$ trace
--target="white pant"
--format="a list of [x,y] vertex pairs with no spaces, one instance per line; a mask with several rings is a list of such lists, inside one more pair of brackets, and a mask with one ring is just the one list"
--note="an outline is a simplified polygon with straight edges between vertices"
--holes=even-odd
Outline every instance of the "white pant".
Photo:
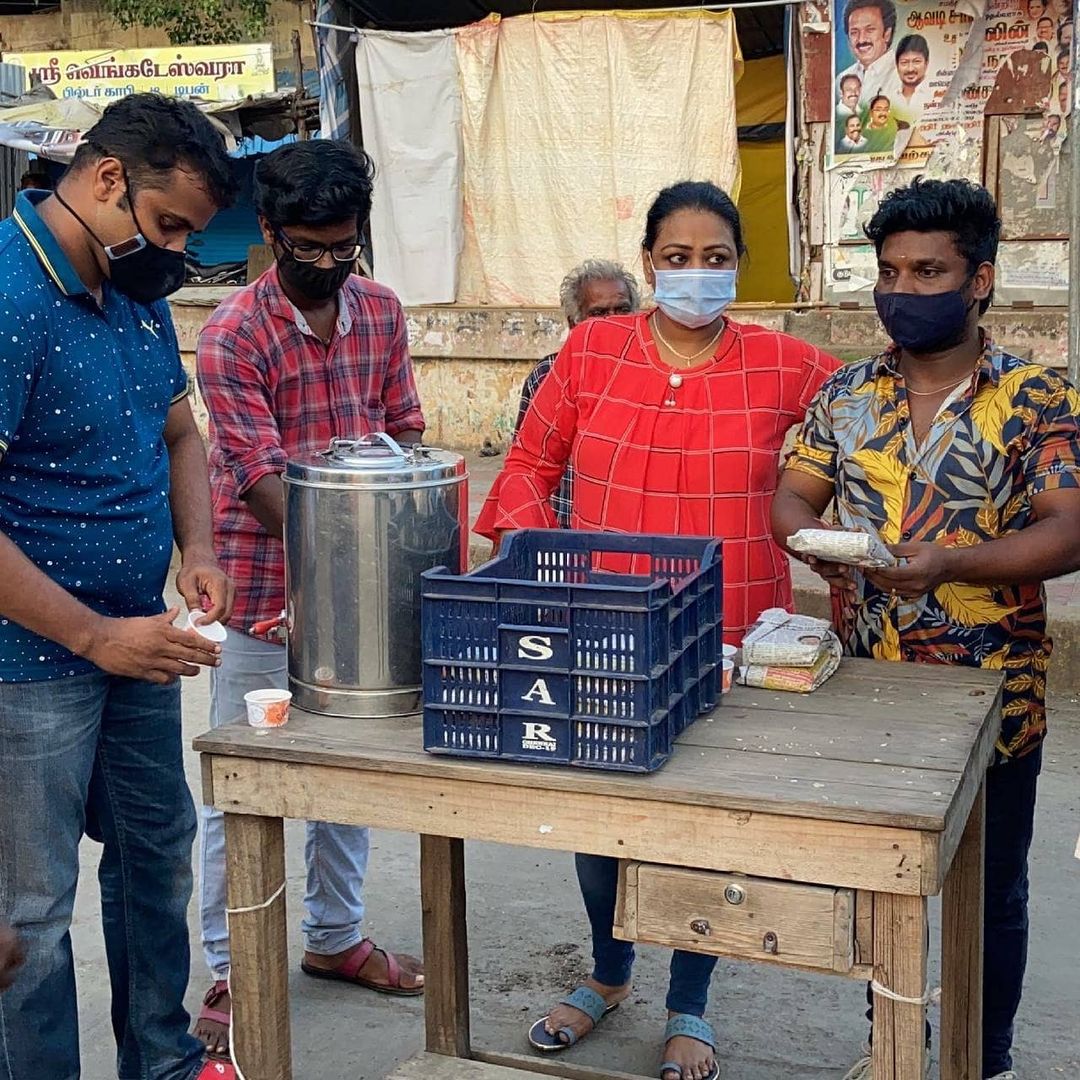
[[[307,879],[305,900],[306,916],[302,923],[307,951],[333,956],[360,942],[364,910],[362,893],[369,852],[369,829],[361,827],[308,822],[305,852]],[[287,689],[286,648],[231,630],[222,646],[221,666],[211,672],[210,724],[214,729],[241,717],[245,714],[244,695],[249,691],[268,688]],[[227,978],[230,962],[226,909],[224,822],[222,813],[207,806],[202,807],[200,899],[203,953],[215,980]]]

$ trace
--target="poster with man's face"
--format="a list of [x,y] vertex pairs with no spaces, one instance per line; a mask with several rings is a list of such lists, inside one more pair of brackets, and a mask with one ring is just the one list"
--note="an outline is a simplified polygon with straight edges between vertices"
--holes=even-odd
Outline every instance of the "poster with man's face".
[[1048,138],[1064,140],[1073,92],[1072,74],[1073,0],[834,0],[834,100],[830,168],[860,169],[925,166],[936,144],[952,138],[981,139],[984,107],[1004,69],[1007,78],[1013,65],[1020,79],[1036,64],[1043,75],[1051,77],[1051,92],[1045,103]]
[[910,145],[919,146],[917,134],[924,117],[946,99],[973,24],[986,0],[931,0],[922,3],[909,0],[834,0],[834,135],[831,160],[834,166],[889,167],[900,161]]

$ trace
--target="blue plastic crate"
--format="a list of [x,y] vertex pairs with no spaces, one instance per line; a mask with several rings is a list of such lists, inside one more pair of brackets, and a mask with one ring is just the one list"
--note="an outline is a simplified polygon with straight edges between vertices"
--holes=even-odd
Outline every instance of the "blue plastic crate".
[[660,767],[669,756],[672,738],[666,711],[650,724],[631,724],[582,719],[556,718],[543,719],[507,711],[502,713],[447,709],[433,711],[438,723],[430,724],[429,713],[425,709],[425,745],[429,752],[477,758],[493,758],[537,764],[557,764],[613,770],[648,772]]
[[630,771],[651,771],[665,762],[676,734],[719,700],[715,690],[722,620],[722,566],[719,540],[528,529],[508,536],[498,557],[463,577],[440,568],[423,573],[424,721],[425,747],[429,752]]

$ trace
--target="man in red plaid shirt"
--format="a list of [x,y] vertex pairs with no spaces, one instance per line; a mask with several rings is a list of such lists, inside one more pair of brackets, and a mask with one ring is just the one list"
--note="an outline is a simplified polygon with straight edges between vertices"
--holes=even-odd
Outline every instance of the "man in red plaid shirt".
[[[197,356],[198,379],[210,416],[210,464],[216,547],[220,561],[236,585],[237,595],[219,668],[212,673],[211,726],[227,723],[244,712],[244,693],[255,689],[288,687],[284,645],[252,634],[255,624],[276,619],[285,607],[282,476],[288,457],[325,449],[333,437],[352,438],[383,430],[402,442],[419,442],[425,425],[415,386],[402,307],[391,290],[353,274],[371,202],[373,167],[365,153],[343,143],[320,140],[284,146],[261,161],[255,172],[255,201],[265,239],[273,248],[277,263],[263,276],[221,304],[200,335]],[[422,966],[418,960],[379,949],[361,935],[362,889],[368,854],[368,829],[324,823],[308,823],[304,972],[317,977],[336,979],[398,996],[423,993]],[[231,1007],[227,983],[229,951],[225,906],[223,823],[219,812],[203,807],[201,902],[203,948],[214,979],[195,1030],[213,1052],[227,1053]]]

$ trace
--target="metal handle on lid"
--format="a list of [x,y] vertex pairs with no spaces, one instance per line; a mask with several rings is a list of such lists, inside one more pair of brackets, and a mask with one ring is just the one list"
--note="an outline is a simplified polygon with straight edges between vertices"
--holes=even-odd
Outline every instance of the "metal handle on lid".
[[[353,458],[355,464],[359,464],[365,450],[383,449],[380,443],[390,451],[390,455],[403,465],[409,458],[407,451],[395,440],[385,432],[372,432],[358,439],[333,438],[324,456],[331,460],[335,457]],[[385,462],[386,458],[370,458],[362,464],[374,466]]]
[[[386,432],[379,431],[370,433],[357,441],[364,444],[366,440],[381,440],[385,445],[389,447],[396,456],[407,457],[406,452],[399,443],[395,440]],[[372,445],[369,441],[366,445]]]

